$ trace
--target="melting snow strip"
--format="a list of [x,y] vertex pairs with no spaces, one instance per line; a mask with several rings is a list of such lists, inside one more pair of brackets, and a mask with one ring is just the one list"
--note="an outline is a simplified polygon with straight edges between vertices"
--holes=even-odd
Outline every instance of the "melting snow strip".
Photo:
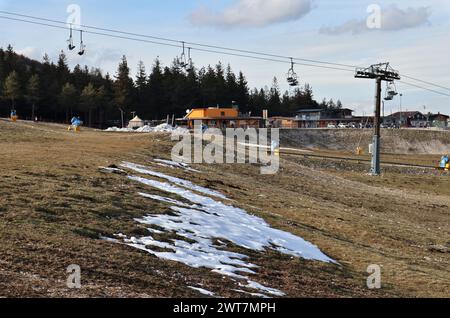
[[193,290],[197,291],[202,294],[208,296],[214,297],[215,295],[214,293],[209,291],[202,288],[201,288],[190,286],[187,287]]
[[216,197],[223,199],[228,199],[224,195],[216,191],[203,187],[196,185],[189,181],[170,176],[165,174],[153,171],[143,165],[139,165],[127,162],[123,162],[121,167],[129,169],[136,172],[164,179],[180,186],[208,195]]
[[[209,268],[214,272],[225,275],[237,280],[245,280],[246,284],[240,283],[241,287],[257,290],[272,296],[284,296],[285,294],[277,289],[266,287],[243,275],[256,274],[254,270],[257,266],[248,262],[248,256],[238,253],[224,250],[226,241],[246,249],[263,252],[268,249],[274,249],[282,253],[311,260],[316,260],[324,262],[335,262],[330,258],[322,253],[318,247],[290,233],[271,228],[262,218],[251,215],[246,211],[191,191],[192,190],[206,194],[210,194],[211,190],[197,186],[188,181],[157,173],[145,167],[129,163],[123,163],[123,167],[145,174],[161,178],[169,181],[175,184],[129,175],[129,179],[168,193],[177,195],[192,204],[160,196],[143,193],[138,194],[149,199],[169,204],[174,214],[151,215],[135,220],[139,223],[156,227],[162,231],[149,229],[152,233],[159,233],[163,231],[177,234],[181,239],[168,242],[161,242],[150,236],[139,238],[132,237],[129,239],[122,236],[124,243],[152,254],[162,259],[176,261],[195,268]],[[164,252],[152,250],[152,246],[164,249]]]
[[171,161],[170,160],[156,159],[154,161],[159,164],[166,167],[175,168],[179,168],[188,171],[192,172],[201,173],[201,171],[197,170],[192,168],[188,165],[184,163]]
[[242,290],[236,289],[232,290],[239,293],[247,294],[250,295],[254,297],[265,298],[269,298],[268,296],[260,293],[252,293]]
[[117,168],[109,167],[99,167],[99,169],[105,172],[110,173],[125,173],[125,171],[121,169]]

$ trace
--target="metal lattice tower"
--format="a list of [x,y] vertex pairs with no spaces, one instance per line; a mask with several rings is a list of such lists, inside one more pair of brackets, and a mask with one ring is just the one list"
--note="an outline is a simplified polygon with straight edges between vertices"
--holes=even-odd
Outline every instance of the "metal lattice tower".
[[392,82],[401,79],[399,72],[393,69],[390,65],[390,63],[382,63],[378,64],[374,64],[367,68],[356,68],[355,78],[368,79],[376,79],[375,109],[374,128],[373,145],[372,160],[371,175],[381,175],[380,154],[381,146],[380,142],[381,138],[381,103],[382,81]]

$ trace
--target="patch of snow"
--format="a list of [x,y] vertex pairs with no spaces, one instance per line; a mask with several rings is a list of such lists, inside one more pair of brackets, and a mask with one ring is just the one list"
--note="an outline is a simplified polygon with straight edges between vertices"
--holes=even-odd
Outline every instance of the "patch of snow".
[[[130,163],[124,163],[122,167],[144,174],[167,180],[171,183],[129,175],[129,179],[168,193],[179,196],[192,204],[188,204],[169,198],[143,193],[138,194],[144,197],[169,204],[173,214],[149,215],[136,220],[138,223],[156,227],[166,232],[178,235],[182,239],[174,239],[168,242],[161,242],[149,236],[140,238],[124,238],[124,243],[154,255],[162,259],[176,261],[195,268],[208,268],[217,273],[239,280],[245,280],[247,284],[239,284],[243,287],[257,290],[273,296],[285,296],[283,292],[262,285],[249,279],[246,275],[256,274],[255,270],[258,266],[248,262],[248,256],[243,254],[225,250],[224,242],[230,242],[245,249],[263,252],[268,249],[273,249],[287,255],[325,262],[335,262],[330,258],[322,253],[318,247],[293,234],[272,228],[261,218],[251,215],[244,210],[230,205],[225,204],[210,197],[198,194],[193,191],[208,195],[218,194],[213,191],[195,185],[191,182],[152,171],[146,167]],[[165,249],[165,252],[151,250],[153,246]]]
[[125,173],[125,171],[121,169],[109,167],[99,167],[100,170],[111,173],[117,172],[115,173]]
[[249,280],[247,285],[239,284],[242,287],[258,290],[265,292],[271,295],[280,297],[285,296],[285,294],[276,289],[266,287],[256,282]]
[[202,288],[201,288],[190,286],[187,287],[193,290],[197,291],[202,294],[208,296],[215,296],[215,294],[214,293],[209,291]]
[[[144,174],[167,180],[172,183],[163,182],[130,175],[129,179],[168,193],[176,195],[192,203],[187,204],[180,201],[160,196],[143,193],[138,194],[144,197],[171,205],[172,214],[151,215],[135,220],[139,223],[159,228],[168,233],[174,233],[183,239],[161,242],[154,239],[150,236],[139,238],[124,238],[124,243],[152,254],[160,258],[183,263],[194,268],[209,268],[214,272],[248,282],[240,286],[261,291],[274,296],[284,296],[283,292],[262,285],[251,280],[243,275],[256,274],[254,270],[257,266],[248,262],[248,255],[227,251],[224,241],[231,242],[238,246],[255,251],[264,251],[268,249],[273,249],[285,254],[312,260],[327,262],[334,262],[314,245],[290,233],[271,228],[263,219],[249,214],[244,210],[223,203],[206,196],[195,193],[192,190],[208,195],[218,194],[214,191],[194,185],[192,182],[155,172],[144,166],[125,162],[122,167]],[[151,246],[162,248],[167,252],[152,251]],[[220,198],[227,198],[221,194]]]
[[105,132],[113,132],[134,133],[171,133],[175,132],[175,133],[183,135],[184,134],[189,134],[190,132],[188,129],[180,127],[174,127],[170,125],[166,124],[164,124],[154,127],[153,127],[146,125],[137,129],[125,128],[111,127],[105,130]]
[[250,295],[254,297],[265,298],[269,298],[268,296],[260,293],[252,293],[242,290],[234,289],[233,291],[240,293],[246,294]]
[[[129,179],[133,180],[169,193],[176,194],[200,207],[200,209],[188,209],[180,207],[172,207],[172,210],[179,213],[176,219],[179,222],[185,222],[189,230],[203,237],[225,239],[245,248],[260,251],[264,251],[265,248],[272,248],[275,246],[279,252],[290,255],[312,260],[317,260],[325,262],[332,262],[334,261],[321,252],[318,247],[290,233],[271,228],[264,220],[258,217],[248,214],[245,210],[224,204],[209,197],[202,196],[188,190],[166,183],[130,175]],[[148,220],[170,227],[171,220],[164,217],[171,217],[166,215],[156,216],[147,216]],[[168,230],[174,230],[181,229],[184,223],[176,223]],[[190,222],[197,224],[198,226],[193,226]]]
[[202,172],[195,169],[188,167],[190,166],[186,164],[181,162],[176,162],[168,160],[158,159],[153,160],[162,166],[174,168],[179,168],[188,171],[193,172],[200,173]]
[[179,201],[169,198],[162,197],[157,195],[152,195],[144,193],[139,193],[140,196],[157,201],[173,204],[179,206],[189,207],[190,206]]
[[115,127],[111,127],[107,129],[106,128],[105,132],[120,132],[127,133],[134,132],[134,130],[129,128],[121,128]]
[[196,185],[189,181],[170,176],[165,174],[153,171],[146,167],[142,165],[135,164],[127,162],[121,163],[121,167],[143,174],[149,175],[163,179],[164,179],[180,186],[208,195],[216,197],[223,199],[228,199],[224,195],[216,191],[203,187]]

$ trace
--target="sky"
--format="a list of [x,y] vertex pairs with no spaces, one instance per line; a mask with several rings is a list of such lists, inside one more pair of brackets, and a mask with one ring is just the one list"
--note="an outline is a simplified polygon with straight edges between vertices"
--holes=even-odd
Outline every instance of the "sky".
[[[81,24],[186,41],[264,52],[273,54],[362,66],[368,66],[375,63],[388,62],[403,74],[450,87],[450,27],[450,0],[412,0],[408,1],[360,0],[177,0],[126,1],[88,0],[70,1],[58,0],[0,0],[0,10],[64,21],[71,15],[66,11],[71,3],[80,7]],[[134,75],[139,61],[143,60],[148,70],[158,56],[165,65],[169,65],[175,57],[181,54],[181,49],[87,34],[84,38],[87,49],[85,56],[79,57],[75,52],[66,52],[71,67],[77,64],[99,67],[106,73],[115,74],[118,63],[122,55],[126,55]],[[317,100],[327,98],[340,99],[346,107],[353,108],[358,115],[373,113],[375,83],[371,80],[355,79],[352,72],[322,69],[296,65],[295,69],[300,78],[301,84],[308,83],[312,86]],[[10,43],[18,53],[40,60],[46,52],[55,62],[61,49],[66,50],[67,31],[32,25],[0,19],[0,46],[5,47]],[[290,89],[285,80],[289,65],[285,64],[195,51],[191,54],[196,66],[216,65],[218,61],[231,64],[234,71],[243,71],[248,80],[250,88],[271,86],[273,76],[277,77],[282,92]],[[398,90],[403,94],[402,110],[450,113],[450,97],[440,95],[398,83]],[[400,98],[385,105],[386,113],[400,111]],[[367,10],[380,8],[380,24],[372,24],[377,28],[368,28],[367,21],[378,22],[369,18],[378,11]],[[450,90],[438,89],[449,94]]]

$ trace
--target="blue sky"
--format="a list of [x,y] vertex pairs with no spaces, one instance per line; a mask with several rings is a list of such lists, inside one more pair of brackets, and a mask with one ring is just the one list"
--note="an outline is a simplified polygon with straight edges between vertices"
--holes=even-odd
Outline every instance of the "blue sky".
[[[322,60],[362,66],[380,62],[389,61],[404,74],[450,87],[450,62],[448,56],[450,49],[450,3],[446,0],[420,0],[402,1],[350,0],[343,1],[319,0],[182,0],[123,1],[89,0],[78,1],[44,0],[38,1],[24,0],[18,1],[0,0],[0,10],[4,10],[65,21],[68,15],[66,11],[68,5],[74,3],[81,7],[82,24],[111,28],[183,40],[305,58]],[[80,58],[76,54],[68,53],[69,62],[72,66],[77,63],[100,67],[106,72],[114,73],[121,55],[126,54],[134,73],[139,60],[143,60],[149,69],[157,55],[167,65],[180,53],[179,49],[90,35],[86,35],[87,55]],[[310,83],[313,87],[316,99],[328,98],[341,99],[345,105],[355,109],[358,114],[373,112],[374,82],[354,79],[351,73],[297,66],[296,70],[303,83]],[[61,49],[65,49],[67,35],[64,31],[12,22],[0,19],[0,47],[11,43],[16,50],[30,57],[40,59],[45,52],[55,59]],[[289,89],[284,80],[288,65],[196,52],[192,54],[197,67],[220,62],[230,63],[235,71],[241,70],[246,74],[251,87],[270,85],[274,76],[278,78],[282,90]],[[450,113],[450,98],[403,85],[398,85],[403,94],[403,109],[428,111]],[[375,3],[382,7],[382,29],[369,31],[365,25],[368,6]],[[386,103],[386,112],[397,111],[399,107],[399,100]]]

